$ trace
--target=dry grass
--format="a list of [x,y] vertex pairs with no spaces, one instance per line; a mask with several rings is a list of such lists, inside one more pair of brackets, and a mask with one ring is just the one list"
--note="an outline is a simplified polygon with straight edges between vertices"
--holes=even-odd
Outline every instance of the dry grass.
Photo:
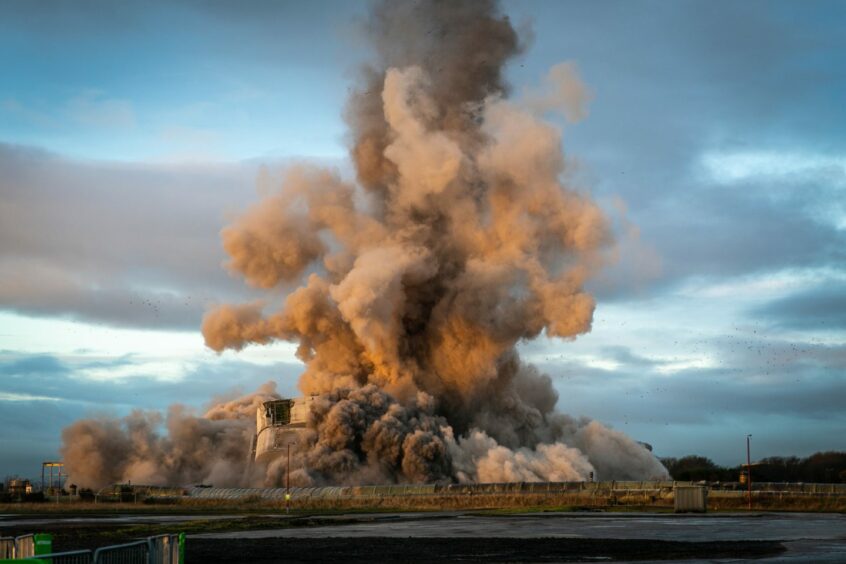
[[[537,511],[607,510],[616,511],[671,511],[673,507],[672,495],[594,495],[582,493],[520,493],[503,494],[461,494],[364,497],[341,499],[295,499],[290,504],[293,513],[328,514],[346,512],[470,511],[487,511],[501,513],[515,513]],[[25,514],[167,514],[171,513],[192,514],[253,514],[284,512],[284,502],[263,500],[253,497],[233,500],[187,498],[160,500],[155,503],[82,503],[78,502],[48,503],[17,503],[0,505],[0,513]],[[767,511],[846,512],[846,496],[781,494],[755,496],[753,510]],[[745,497],[741,495],[725,496],[714,492],[709,497],[709,511],[741,511],[747,508]]]
[[[753,495],[752,510],[757,511],[815,512],[846,513],[846,496],[807,495],[774,493],[770,495]],[[748,509],[748,502],[746,496],[736,496],[728,497],[713,495],[709,495],[708,504],[709,510],[718,511],[739,511]]]
[[[14,503],[0,504],[0,514],[30,514],[34,515],[53,514],[95,514],[100,515],[123,514],[161,514],[194,512],[198,510],[210,513],[220,513],[230,511],[244,512],[252,506],[235,501],[207,500],[213,503],[196,504],[187,498],[184,502],[180,500],[165,504],[128,503],[106,502],[95,503],[91,502],[63,502],[59,504],[46,502],[42,503]],[[268,508],[277,504],[265,503]]]

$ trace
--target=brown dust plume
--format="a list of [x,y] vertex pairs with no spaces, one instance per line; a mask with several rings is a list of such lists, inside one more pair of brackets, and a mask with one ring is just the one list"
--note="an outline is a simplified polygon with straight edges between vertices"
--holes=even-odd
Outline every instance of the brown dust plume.
[[[598,480],[665,478],[666,470],[642,445],[595,421],[573,418],[554,411],[558,396],[548,376],[520,361],[517,344],[542,336],[571,339],[590,330],[595,303],[583,285],[602,265],[611,246],[610,227],[600,208],[583,193],[561,182],[566,172],[559,129],[542,119],[551,110],[570,120],[584,118],[589,94],[570,62],[552,68],[543,86],[523,101],[510,100],[502,74],[505,63],[524,48],[516,31],[494,2],[429,1],[377,3],[365,25],[376,55],[346,107],[357,182],[344,181],[335,171],[305,166],[289,169],[280,188],[246,211],[221,233],[230,268],[253,286],[281,295],[293,286],[280,309],[268,312],[262,304],[224,305],[208,313],[202,324],[207,346],[219,351],[282,340],[298,343],[297,356],[306,365],[298,385],[303,394],[316,396],[306,431],[292,461],[292,480],[298,485],[456,481],[584,481],[592,471]],[[283,458],[246,476],[245,463],[256,404],[270,395],[267,390],[197,418],[173,409],[167,418],[168,436],[158,436],[149,415],[135,414],[122,421],[81,421],[65,430],[65,458],[71,473],[99,483],[143,476],[148,481],[214,481],[216,485],[279,484],[285,471]],[[80,446],[124,462],[106,473],[80,457]]]

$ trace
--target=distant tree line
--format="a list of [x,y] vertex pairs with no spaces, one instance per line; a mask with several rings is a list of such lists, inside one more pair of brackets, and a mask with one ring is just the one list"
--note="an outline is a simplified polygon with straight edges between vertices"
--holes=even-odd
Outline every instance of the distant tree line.
[[[752,463],[752,482],[795,482],[818,483],[846,483],[846,452],[829,451],[816,453],[805,458],[792,457],[768,457]],[[674,480],[685,481],[708,481],[737,482],[745,465],[730,467],[719,466],[708,458],[695,455],[690,455],[680,458],[662,458],[661,460]]]

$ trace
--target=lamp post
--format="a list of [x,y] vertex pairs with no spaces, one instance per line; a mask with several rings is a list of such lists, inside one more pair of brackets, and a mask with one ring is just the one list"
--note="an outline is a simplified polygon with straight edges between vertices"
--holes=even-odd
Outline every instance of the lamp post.
[[747,449],[747,472],[746,479],[747,477],[748,497],[748,508],[751,512],[752,506],[752,487],[751,468],[750,439],[752,435],[748,433],[746,437]]
[[291,457],[290,450],[291,444],[290,441],[287,445],[287,455],[286,478],[286,483],[285,502],[286,514],[289,514],[290,508],[290,475]]

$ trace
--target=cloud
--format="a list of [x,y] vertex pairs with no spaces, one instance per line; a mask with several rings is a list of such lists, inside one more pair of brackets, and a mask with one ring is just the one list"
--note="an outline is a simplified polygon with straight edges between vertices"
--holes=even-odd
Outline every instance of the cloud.
[[6,98],[0,103],[0,107],[11,116],[17,117],[28,123],[41,127],[55,127],[57,124],[55,119],[46,112],[34,109],[23,104],[18,100],[14,98]]
[[[529,53],[512,72],[512,81],[523,80],[537,61],[551,61],[562,54],[576,62],[593,94],[590,119],[567,129],[566,147],[576,156],[587,182],[601,198],[620,197],[628,206],[628,220],[640,229],[640,241],[655,252],[651,263],[660,266],[645,284],[612,283],[599,287],[600,299],[635,300],[664,293],[690,277],[726,277],[777,270],[788,267],[842,264],[846,238],[844,223],[822,213],[842,206],[843,194],[829,187],[834,180],[843,185],[841,160],[846,151],[840,124],[846,119],[844,83],[834,70],[843,66],[846,41],[830,18],[845,15],[843,6],[835,3],[804,10],[788,2],[731,4],[715,14],[696,2],[673,3],[647,14],[622,1],[603,5],[544,5],[543,18],[533,17],[540,48]],[[539,13],[535,6],[511,5],[513,19]],[[703,161],[719,175],[703,174]],[[767,167],[784,175],[762,174]]]
[[635,353],[628,347],[619,345],[615,346],[602,347],[602,352],[604,357],[609,358],[619,365],[624,366],[630,370],[633,368],[656,368],[667,364],[666,360],[650,358]]
[[797,342],[756,326],[724,331],[706,325],[692,330],[670,323],[663,332],[635,325],[629,330],[659,340],[640,350],[631,346],[594,344],[528,346],[522,353],[552,378],[559,395],[558,409],[588,415],[653,444],[661,456],[700,453],[725,462],[731,461],[732,445],[725,441],[740,426],[768,443],[759,443],[758,457],[777,453],[809,453],[833,448],[839,435],[834,420],[846,425],[842,407],[844,388],[842,375],[846,369],[846,345],[813,341]]
[[71,120],[83,125],[107,128],[130,128],[135,126],[136,121],[132,103],[128,100],[107,97],[104,92],[96,90],[87,90],[67,101],[66,112]]
[[[130,3],[118,5],[108,0],[80,0],[71,5],[55,4],[41,0],[14,0],[0,4],[0,30],[6,21],[44,44],[58,38],[64,42],[96,39],[107,40],[110,46],[120,50],[122,40],[131,39],[143,42],[145,55],[159,55],[159,46],[149,38],[159,38],[157,31],[167,35],[177,31],[192,40],[180,45],[189,54],[213,52],[216,57],[250,59],[254,64],[257,60],[277,64],[286,57],[324,65],[328,51],[341,58],[349,57],[350,45],[338,46],[335,41],[313,41],[315,29],[351,34],[350,14],[362,15],[363,7],[354,3],[333,3],[329,10],[325,2],[307,3],[281,3],[271,0],[256,0],[236,7],[229,2],[217,0],[183,0],[175,4],[166,0],[151,0],[140,5]],[[174,38],[169,36],[162,42],[169,57],[179,56],[171,48]],[[193,34],[188,30],[202,30]]]
[[[239,360],[194,359],[181,365],[178,377],[163,379],[149,367],[156,364],[156,359],[128,355],[94,358],[88,355],[79,355],[63,358],[48,354],[32,355],[6,351],[0,353],[0,394],[46,398],[64,403],[78,404],[88,410],[125,409],[132,405],[147,408],[164,408],[176,398],[181,398],[184,402],[198,406],[208,401],[213,394],[220,394],[237,387],[246,393],[273,376],[283,383],[281,390],[291,393],[295,390],[293,383],[303,367],[297,362],[279,362],[269,367]],[[95,376],[104,369],[112,371],[122,370],[130,375],[120,378],[100,378]]]
[[13,97],[5,98],[0,104],[0,108],[10,115],[18,118],[26,123],[53,131],[77,129],[81,126],[110,129],[125,129],[135,127],[136,117],[133,105],[129,100],[110,97],[104,92],[96,89],[90,89],[83,91],[69,99],[59,108],[52,106],[46,107],[43,100],[37,100],[28,105]]
[[670,279],[678,280],[691,276],[735,276],[794,268],[805,268],[833,266],[841,261],[846,243],[846,233],[831,225],[797,212],[795,202],[774,202],[750,193],[722,193],[707,195],[693,187],[686,191],[686,202],[669,202],[663,206],[664,215],[657,210],[649,218],[651,234],[659,240],[658,247],[663,256],[666,273]]
[[846,156],[818,153],[779,151],[739,151],[733,152],[707,154],[702,156],[701,167],[707,180],[732,190],[752,192],[758,197],[792,209],[794,213],[806,215],[813,220],[828,224],[842,232],[846,227]]
[[754,316],[771,323],[780,328],[798,330],[834,331],[846,329],[846,284],[842,279],[810,287],[805,290],[796,292],[785,297],[770,302],[752,309],[750,313]]
[[[543,362],[557,384],[565,408],[631,427],[643,422],[643,438],[673,448],[727,456],[726,436],[765,419],[781,453],[795,448],[830,448],[840,436],[820,416],[843,426],[836,402],[844,396],[843,385],[832,375],[843,374],[842,348],[804,344],[827,327],[835,337],[843,328],[843,284],[810,279],[800,284],[778,282],[786,270],[844,271],[846,232],[836,218],[842,217],[845,93],[842,77],[846,39],[839,25],[846,11],[843,3],[751,2],[725,4],[716,12],[705,3],[677,2],[647,12],[632,3],[546,4],[543,18],[529,2],[508,5],[513,21],[534,15],[538,44],[509,73],[515,85],[564,58],[575,60],[592,93],[590,119],[568,128],[566,142],[590,188],[605,202],[618,197],[629,205],[625,219],[639,229],[638,249],[623,248],[623,264],[598,285],[600,319],[610,301],[630,324],[613,330],[599,323],[594,334],[566,348],[567,359]],[[194,330],[208,300],[248,301],[222,268],[218,232],[228,213],[252,200],[255,165],[192,167],[75,162],[30,149],[0,144],[0,307],[31,315],[62,316],[114,325]],[[193,61],[210,52],[232,64],[297,60],[307,83],[310,69],[336,52],[331,39],[303,51],[303,37],[321,25],[303,25],[304,12],[327,11],[319,6],[298,9],[272,2],[252,3],[248,10],[225,3],[187,3],[173,12],[95,0],[49,6],[38,1],[4,3],[0,24],[28,30],[37,46],[51,38],[129,38],[164,23],[206,30],[180,55]],[[41,357],[18,360],[42,372],[28,387],[23,372],[5,393],[25,397],[46,395],[39,385],[76,396],[122,398],[121,389],[69,386],[76,367]],[[26,428],[39,412],[47,419],[74,402],[2,403],[0,418]],[[47,127],[56,121],[39,103],[11,92],[3,104],[6,115]],[[134,402],[159,401],[158,392],[189,396],[209,383],[230,381],[238,372],[204,366],[193,386],[127,397]],[[158,68],[178,54],[166,48],[146,52]],[[754,324],[760,333],[741,338],[730,333],[734,324]],[[203,111],[184,121],[166,118],[163,122],[203,127]],[[708,342],[696,348],[685,340],[691,331]],[[244,79],[282,95],[252,74]],[[676,300],[683,304],[670,311],[659,306]],[[121,100],[119,96],[100,94],[95,100]],[[788,330],[799,343],[782,343]],[[632,318],[651,316],[638,327]],[[306,21],[327,23],[322,14]],[[705,288],[691,296],[691,284]]]
[[67,367],[55,357],[50,355],[28,355],[13,360],[7,364],[3,365],[2,372],[7,375],[14,376],[29,376],[35,374],[63,374],[67,373]]
[[[60,438],[58,431],[77,419],[103,413],[123,415],[135,408],[165,410],[176,398],[201,412],[214,397],[226,397],[252,391],[269,379],[279,381],[279,392],[289,397],[296,394],[295,381],[302,369],[301,364],[280,362],[265,366],[239,360],[205,359],[180,364],[180,374],[178,378],[161,379],[151,368],[151,359],[137,356],[95,356],[83,354],[60,357],[52,354],[28,354],[0,350],[0,477],[14,473],[36,476],[42,461],[57,457]],[[129,370],[132,376],[117,378],[91,378],[92,374],[105,369],[110,371]],[[169,362],[177,365],[176,358]]]
[[839,156],[769,151],[741,151],[725,153],[709,153],[702,156],[702,164],[705,170],[715,181],[725,184],[734,184],[744,181],[756,179],[761,180],[791,180],[805,182],[810,175],[838,186],[846,185],[846,156]]
[[110,36],[123,34],[139,27],[139,21],[143,21],[144,10],[138,6],[128,5],[119,8],[107,0],[81,0],[73,5],[61,4],[53,4],[44,0],[22,1],[12,1],[3,3],[3,19],[14,23],[18,28],[52,37],[73,38],[91,36],[85,34],[98,33]]
[[222,154],[222,145],[224,138],[221,132],[212,129],[179,125],[172,125],[162,128],[160,135],[162,141],[172,147],[172,155],[181,160],[204,158],[211,161],[210,157]]
[[253,164],[183,165],[143,165],[68,161],[51,153],[0,143],[0,194],[0,267],[5,281],[0,287],[0,308],[41,316],[64,316],[122,326],[197,329],[206,304],[230,295],[243,296],[244,290],[220,268],[224,257],[220,247],[219,232],[226,219],[225,212],[235,210],[254,197],[254,179],[258,168]]

